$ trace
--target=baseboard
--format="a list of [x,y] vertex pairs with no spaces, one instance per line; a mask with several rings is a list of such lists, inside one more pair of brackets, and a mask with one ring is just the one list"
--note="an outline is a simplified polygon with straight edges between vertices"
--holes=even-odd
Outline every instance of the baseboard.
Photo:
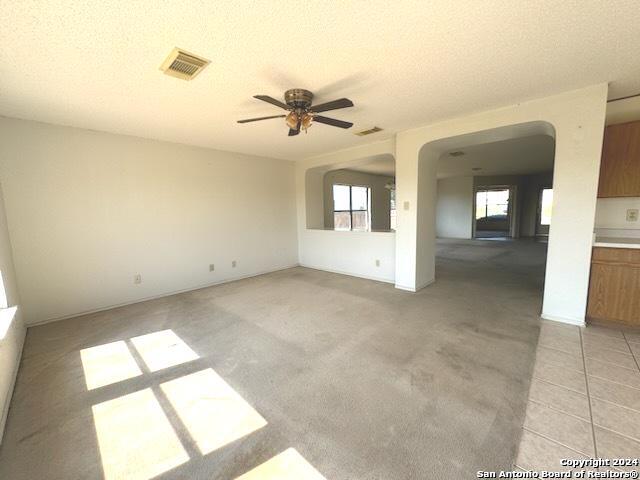
[[356,277],[359,278],[393,284],[394,280],[387,279],[387,278],[371,276],[359,274],[343,271],[332,269],[306,264],[301,263],[299,266],[306,268],[322,271],[338,274]]
[[95,309],[80,312],[30,323],[26,324],[27,328],[55,322],[90,314],[97,313],[117,308],[144,302],[147,301],[198,290],[245,279],[285,270],[299,266],[299,263],[281,267],[226,279],[210,283],[187,288],[151,296],[145,297],[128,302],[106,306]]
[[564,317],[546,314],[540,314],[541,318],[547,320],[568,324],[578,326],[585,327],[585,320],[583,319]]
[[26,338],[26,328],[23,329],[22,339],[18,352],[16,365],[13,374],[12,379],[9,385],[9,390],[0,420],[0,446],[3,440],[6,423],[7,420],[11,402],[17,380],[18,372],[20,367],[22,356],[24,346]]
[[405,286],[398,284],[395,285],[395,288],[401,290],[412,292],[414,293],[434,283],[436,279],[430,279],[430,280],[414,287]]
[[395,288],[401,290],[410,292],[414,293],[417,291],[414,287],[410,287],[397,284],[395,284]]

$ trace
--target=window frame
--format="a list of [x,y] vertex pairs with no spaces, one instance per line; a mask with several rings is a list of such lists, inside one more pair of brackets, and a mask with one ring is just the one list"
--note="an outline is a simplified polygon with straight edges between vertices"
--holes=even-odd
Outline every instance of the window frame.
[[[371,187],[367,185],[337,183],[333,183],[331,193],[332,191],[334,227],[335,231],[335,213],[349,213],[350,225],[349,230],[340,230],[342,231],[371,231],[371,214],[370,210],[371,204]],[[349,187],[349,210],[336,210],[335,205],[334,186]],[[353,195],[352,191],[353,187],[364,188],[366,191],[366,209],[353,209]],[[364,230],[358,229],[354,230],[353,225],[353,212],[367,212],[367,228]]]
[[390,209],[389,210],[390,214],[389,223],[389,229],[393,231],[397,231],[397,207],[396,190],[394,186],[393,188],[389,189],[389,205]]

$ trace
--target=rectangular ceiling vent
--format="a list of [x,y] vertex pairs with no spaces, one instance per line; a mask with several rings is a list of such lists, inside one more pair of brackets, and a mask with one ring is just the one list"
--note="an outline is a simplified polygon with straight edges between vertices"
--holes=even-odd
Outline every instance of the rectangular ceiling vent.
[[360,136],[364,136],[372,134],[379,132],[383,130],[382,128],[376,126],[370,129],[364,130],[359,132],[355,132],[355,135]]
[[168,75],[185,80],[190,80],[196,77],[210,62],[210,61],[175,47],[163,63],[159,69]]

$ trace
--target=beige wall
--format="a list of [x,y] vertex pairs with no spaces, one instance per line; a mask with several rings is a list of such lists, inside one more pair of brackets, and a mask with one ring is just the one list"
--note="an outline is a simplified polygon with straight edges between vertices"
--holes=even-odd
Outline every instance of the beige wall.
[[[640,210],[640,197],[622,197],[620,198],[599,198],[597,202],[595,227],[599,229],[605,229],[623,231],[627,231],[634,236],[640,236],[640,221],[631,222],[626,220],[627,209],[636,209]],[[610,233],[614,236],[618,233]]]
[[371,188],[371,221],[373,230],[390,230],[390,192],[384,185],[395,182],[393,177],[366,173],[345,169],[328,171],[324,176],[323,183],[324,215],[324,227],[332,230],[334,226],[333,207],[333,190],[332,186],[335,184],[342,184],[364,186]]
[[533,175],[527,177],[523,187],[523,200],[521,209],[520,236],[529,237],[536,235],[536,226],[538,219],[538,206],[540,198],[540,191],[544,188],[551,188],[553,185],[553,172],[548,173]]
[[12,251],[7,225],[2,191],[0,189],[0,272],[4,290],[2,298],[7,300],[0,307],[0,342],[0,442],[1,442],[16,374],[20,360],[20,356],[25,335],[25,327],[21,317],[22,313],[13,262]]
[[439,179],[437,183],[436,231],[437,238],[457,238],[468,239],[472,237],[473,215],[473,177],[468,176],[466,177],[454,177]]
[[[294,166],[291,162],[32,122],[0,118],[0,177],[4,188],[6,208],[25,320],[31,324],[153,297],[283,268],[297,264]],[[133,284],[136,273],[142,276],[142,284]],[[209,264],[215,264],[215,271],[209,272]]]

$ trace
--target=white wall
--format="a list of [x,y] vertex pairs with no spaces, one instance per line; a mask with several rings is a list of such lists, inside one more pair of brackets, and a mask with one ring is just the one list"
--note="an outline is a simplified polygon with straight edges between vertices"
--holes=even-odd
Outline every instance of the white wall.
[[[299,261],[301,265],[309,267],[383,281],[393,282],[395,275],[395,232],[342,232],[324,229],[323,220],[318,221],[318,211],[322,212],[324,199],[322,190],[324,174],[330,170],[367,164],[378,159],[392,158],[394,143],[393,138],[310,158],[296,163],[297,220]],[[379,268],[375,263],[376,258],[381,261]]]
[[454,177],[439,179],[437,185],[436,228],[436,236],[442,238],[457,238],[468,239],[472,237],[473,207],[473,177],[469,176],[465,177]]
[[[300,265],[323,270],[393,283],[395,276],[395,232],[371,232],[320,230],[309,229],[303,232],[300,250]],[[379,266],[375,263],[379,259]]]
[[[297,264],[294,171],[293,162],[244,155],[32,122],[0,118],[0,178],[3,184],[8,222],[25,319],[30,324],[49,320],[282,268]],[[134,286],[133,277],[142,274],[142,283]],[[209,272],[210,263],[215,264],[215,272]],[[232,259],[237,261],[237,268],[231,268]]]
[[597,201],[595,227],[599,229],[636,230],[640,230],[640,221],[630,222],[626,221],[627,209],[640,209],[640,197],[623,197],[621,198],[599,198]]
[[2,192],[0,188],[0,267],[3,289],[0,289],[0,296],[2,300],[0,312],[0,443],[2,438],[12,392],[20,360],[21,351],[24,341],[26,330],[21,317],[22,313],[13,262],[11,245],[7,225]]

